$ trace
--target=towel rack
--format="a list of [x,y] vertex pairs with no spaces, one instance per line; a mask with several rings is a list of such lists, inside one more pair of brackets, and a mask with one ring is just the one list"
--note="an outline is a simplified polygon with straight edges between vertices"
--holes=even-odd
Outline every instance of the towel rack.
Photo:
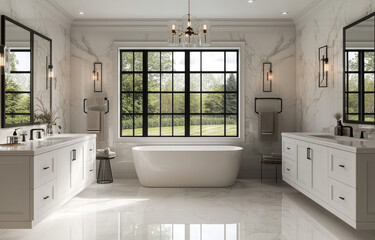
[[259,112],[257,110],[257,100],[279,100],[281,104],[281,108],[279,112],[277,113],[279,114],[281,113],[283,109],[283,105],[282,100],[281,98],[255,98],[255,104],[254,102],[255,108],[255,113],[259,114]]
[[[87,98],[85,98],[83,102],[83,109],[84,113],[86,113],[87,115],[86,106]],[[107,97],[105,97],[104,100],[107,101],[107,111],[105,113],[106,115],[109,111],[109,101]]]

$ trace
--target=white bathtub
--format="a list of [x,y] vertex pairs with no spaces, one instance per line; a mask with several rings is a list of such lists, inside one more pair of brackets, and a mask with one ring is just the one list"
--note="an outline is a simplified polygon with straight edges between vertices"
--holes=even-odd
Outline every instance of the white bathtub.
[[152,187],[228,187],[234,185],[240,167],[242,148],[233,146],[140,146],[132,148],[137,176],[143,186]]

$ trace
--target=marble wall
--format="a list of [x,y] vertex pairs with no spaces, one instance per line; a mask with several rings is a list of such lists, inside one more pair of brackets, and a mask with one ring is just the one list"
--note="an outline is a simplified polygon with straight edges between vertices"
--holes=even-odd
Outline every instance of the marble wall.
[[[336,122],[332,115],[337,112],[342,112],[343,106],[343,71],[342,60],[343,56],[342,52],[343,44],[343,27],[375,11],[375,0],[362,0],[358,1],[346,0],[323,0],[313,8],[301,14],[294,20],[296,24],[296,67],[297,111],[297,130],[311,132],[332,132]],[[318,48],[328,44],[328,54],[330,67],[328,79],[329,83],[329,88],[318,88]],[[356,131],[363,130],[374,133],[375,127],[370,125],[353,125]]]
[[[5,15],[51,38],[53,42],[53,57],[54,73],[56,78],[53,84],[53,109],[57,109],[59,118],[57,121],[62,127],[62,132],[70,132],[70,97],[70,27],[71,21],[59,11],[53,8],[54,7],[44,0],[0,0],[0,14]],[[6,136],[12,135],[13,129],[6,129],[0,129],[0,143],[6,142]],[[28,130],[33,127],[38,127],[36,126],[29,126],[27,127],[23,127],[24,130]]]
[[[243,52],[245,60],[243,64],[244,78],[240,81],[244,81],[245,93],[244,98],[245,104],[244,109],[245,119],[244,140],[241,144],[244,148],[243,160],[240,172],[240,177],[258,177],[260,173],[259,159],[262,153],[280,152],[280,138],[275,141],[260,141],[258,130],[258,116],[254,111],[254,97],[282,97],[284,105],[283,113],[279,115],[279,133],[283,131],[295,131],[296,108],[295,45],[295,27],[293,22],[288,20],[272,21],[238,21],[212,21],[212,41],[231,42],[245,42],[245,47]],[[114,42],[141,42],[145,41],[152,42],[158,41],[166,42],[168,37],[167,26],[167,21],[86,21],[82,20],[73,22],[71,29],[71,87],[70,110],[71,132],[86,132],[86,116],[82,110],[83,99],[93,95],[93,84],[91,77],[94,62],[99,61],[103,63],[103,94],[108,96],[112,104],[115,93],[114,86],[117,81],[117,61],[113,59],[116,52]],[[118,155],[111,165],[115,176],[126,177],[135,177],[131,148],[136,145],[153,144],[149,143],[135,142],[130,139],[118,139],[114,124],[115,110],[111,106],[110,113],[106,115],[105,141],[98,143],[98,147],[110,146]],[[267,61],[272,62],[274,74],[273,93],[262,93],[262,64]],[[273,174],[274,168],[267,168],[266,172]]]

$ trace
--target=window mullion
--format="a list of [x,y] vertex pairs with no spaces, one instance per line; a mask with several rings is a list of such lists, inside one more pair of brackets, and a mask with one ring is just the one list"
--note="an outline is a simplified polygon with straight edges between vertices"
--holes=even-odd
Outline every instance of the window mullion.
[[190,136],[190,51],[186,50],[185,53],[185,136],[188,137]]
[[142,133],[144,137],[148,136],[148,53],[147,51],[143,51],[143,95],[143,129]]

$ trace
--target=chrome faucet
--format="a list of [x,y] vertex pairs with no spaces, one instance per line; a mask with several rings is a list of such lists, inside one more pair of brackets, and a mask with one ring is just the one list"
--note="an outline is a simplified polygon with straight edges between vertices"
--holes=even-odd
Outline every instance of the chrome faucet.
[[[33,137],[34,131],[41,131],[45,132],[46,131],[42,128],[34,128],[30,130],[30,140],[34,140]],[[39,140],[41,137],[40,133],[38,136]]]
[[344,135],[344,131],[343,131],[345,128],[349,128],[350,132],[349,137],[353,137],[353,128],[350,126],[342,126],[342,130],[341,132],[342,136],[341,134],[342,137]]

